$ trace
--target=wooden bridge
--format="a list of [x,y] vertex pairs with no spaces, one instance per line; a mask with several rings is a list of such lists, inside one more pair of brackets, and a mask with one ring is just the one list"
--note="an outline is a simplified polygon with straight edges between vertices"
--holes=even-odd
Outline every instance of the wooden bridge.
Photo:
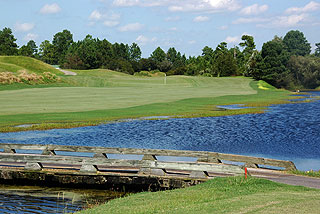
[[[245,172],[244,167],[256,168],[261,167],[279,167],[285,170],[295,170],[295,166],[291,161],[287,161],[212,152],[196,151],[168,150],[116,148],[78,146],[44,145],[30,144],[0,144],[0,182],[8,182],[28,184],[33,183],[46,185],[50,184],[54,185],[58,184],[75,185],[90,185],[97,186],[101,185],[117,187],[125,185],[125,186],[138,187],[143,189],[147,186],[149,188],[172,188],[183,187],[193,185],[218,176],[224,176],[243,175]],[[115,158],[108,158],[108,156],[114,156]]]

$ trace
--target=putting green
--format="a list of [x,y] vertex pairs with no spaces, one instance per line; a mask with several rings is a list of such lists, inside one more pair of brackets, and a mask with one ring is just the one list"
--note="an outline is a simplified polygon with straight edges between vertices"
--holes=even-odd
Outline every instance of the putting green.
[[[252,80],[248,78],[231,77],[223,78],[196,77],[180,76],[168,76],[165,85],[163,77],[136,77],[115,72],[103,72],[109,75],[102,78],[98,75],[96,76],[97,80],[93,80],[97,85],[98,79],[105,87],[70,87],[40,88],[0,91],[0,115],[28,114],[43,113],[68,112],[78,112],[107,109],[118,109],[155,103],[171,102],[184,99],[193,98],[217,97],[228,95],[245,95],[258,93],[248,85]],[[71,77],[70,82],[74,77],[81,81],[81,83],[91,86],[89,80],[92,81],[93,75],[86,81],[86,76],[82,76],[83,72],[79,72],[79,76]]]

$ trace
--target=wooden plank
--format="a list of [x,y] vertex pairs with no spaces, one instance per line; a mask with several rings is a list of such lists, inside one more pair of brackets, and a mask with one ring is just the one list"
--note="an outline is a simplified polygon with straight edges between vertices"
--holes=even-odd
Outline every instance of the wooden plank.
[[190,157],[198,158],[200,161],[207,160],[207,162],[219,162],[222,160],[237,162],[241,162],[249,164],[258,165],[266,165],[286,168],[288,170],[296,169],[296,168],[293,162],[280,160],[271,159],[254,157],[239,155],[226,154],[213,152],[197,151],[175,150],[166,150],[144,149],[122,148],[91,147],[87,146],[72,146],[50,145],[21,144],[0,144],[0,148],[2,148],[8,151],[16,149],[33,150],[46,150],[54,152],[55,151],[80,152],[91,153],[117,154],[140,155],[145,155],[146,157],[165,156]]
[[44,164],[47,163],[65,164],[76,165],[92,165],[94,166],[99,165],[103,166],[105,165],[109,166],[126,167],[140,168],[163,169],[184,170],[197,171],[202,171],[222,173],[239,174],[244,174],[244,170],[239,166],[218,164],[186,162],[165,162],[145,160],[130,160],[108,159],[103,159],[87,157],[82,157],[60,156],[52,156],[32,154],[33,155],[15,154],[4,153],[0,155],[0,160],[4,162],[28,162],[35,163],[35,162]]

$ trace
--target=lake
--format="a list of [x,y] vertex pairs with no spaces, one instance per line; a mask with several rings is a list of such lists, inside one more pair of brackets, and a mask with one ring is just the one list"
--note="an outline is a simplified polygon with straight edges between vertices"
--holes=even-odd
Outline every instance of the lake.
[[[134,120],[123,122],[113,123],[90,127],[85,127],[69,129],[61,129],[42,131],[19,132],[13,133],[0,133],[0,143],[52,144],[67,145],[117,147],[136,148],[165,149],[207,151],[255,156],[267,158],[273,158],[293,161],[299,170],[320,170],[320,100],[315,100],[311,102],[293,104],[273,105],[263,114],[257,114],[202,118],[191,118],[160,120]],[[310,99],[316,96],[320,96],[320,92],[312,92]]]

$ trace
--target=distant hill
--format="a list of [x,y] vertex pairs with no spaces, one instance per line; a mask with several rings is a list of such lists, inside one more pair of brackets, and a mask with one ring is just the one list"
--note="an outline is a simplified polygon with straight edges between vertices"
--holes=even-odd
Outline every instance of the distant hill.
[[0,56],[0,72],[11,72],[15,73],[22,70],[26,70],[26,71],[38,74],[41,74],[45,72],[49,72],[53,73],[57,75],[62,75],[63,73],[52,66],[41,61],[30,57],[20,56]]
[[18,56],[0,56],[0,85],[10,85],[14,84],[23,85],[35,85],[59,82],[62,78],[58,77],[64,73],[55,68],[39,60],[30,57]]

